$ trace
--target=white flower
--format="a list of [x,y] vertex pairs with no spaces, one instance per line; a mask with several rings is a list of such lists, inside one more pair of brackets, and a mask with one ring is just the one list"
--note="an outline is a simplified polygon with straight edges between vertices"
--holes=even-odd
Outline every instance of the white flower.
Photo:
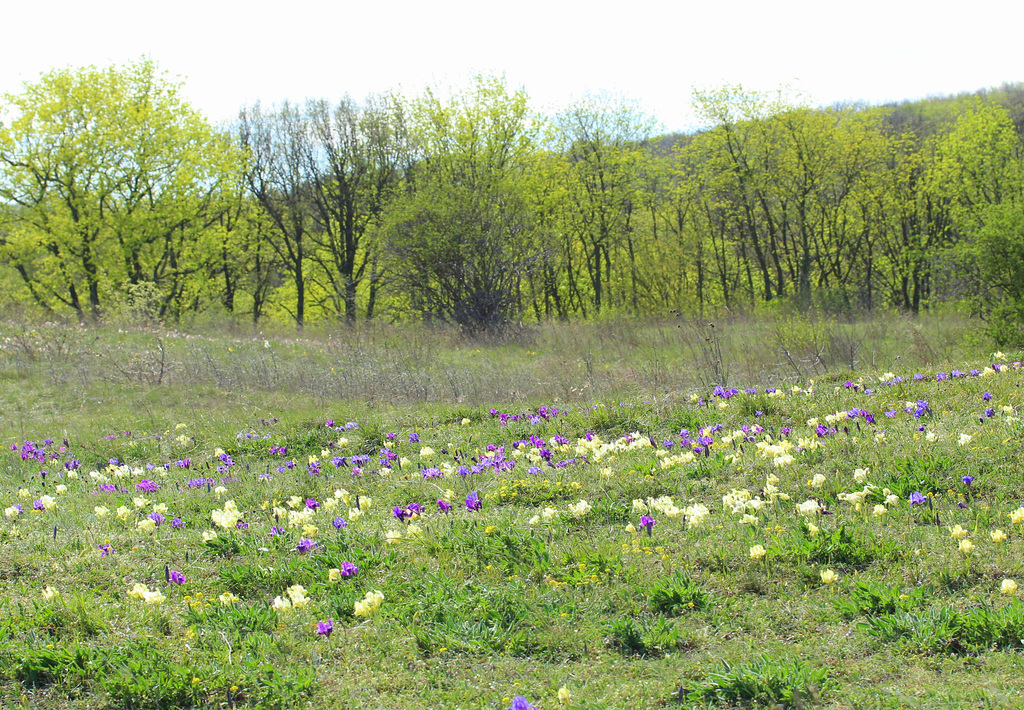
[[856,468],[853,473],[856,483],[863,483],[866,479],[870,472],[870,468]]
[[799,514],[805,517],[813,516],[818,514],[820,510],[820,503],[816,500],[810,499],[796,506],[796,507]]
[[580,500],[577,504],[569,504],[568,508],[571,515],[577,519],[582,518],[590,512],[592,508],[590,504],[585,500]]
[[958,444],[961,446],[964,446],[971,442],[973,438],[971,434],[961,433],[958,440]]

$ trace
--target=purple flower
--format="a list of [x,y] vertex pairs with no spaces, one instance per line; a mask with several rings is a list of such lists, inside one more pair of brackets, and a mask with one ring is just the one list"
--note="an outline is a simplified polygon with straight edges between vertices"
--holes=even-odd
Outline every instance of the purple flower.
[[322,505],[314,499],[310,498],[305,501],[305,506],[309,509],[314,511]]
[[917,505],[926,503],[926,497],[922,493],[914,491],[910,496],[909,499],[911,506]]
[[656,520],[649,516],[643,515],[645,516],[641,516],[640,523],[641,527],[645,529],[650,537],[652,533],[653,526],[657,524]]
[[108,543],[103,543],[101,544],[97,544],[97,547],[101,553],[101,557],[104,557],[113,553],[113,547]]
[[341,576],[346,577],[352,577],[358,574],[359,570],[358,566],[351,562],[346,561],[342,563],[340,571]]
[[40,500],[36,500],[33,504],[33,509],[38,511],[42,511],[46,508],[45,507],[44,503]]
[[525,697],[521,696],[515,696],[512,700],[512,704],[508,710],[537,710],[536,706],[533,705],[527,701]]
[[270,532],[271,535],[283,535],[285,532],[284,528],[276,525],[271,527]]
[[394,515],[400,522],[404,522],[405,519],[412,517],[412,513],[405,509],[400,506],[396,506],[393,510]]
[[340,530],[347,527],[347,522],[343,518],[339,517],[333,520],[332,524],[336,530]]
[[300,554],[305,554],[310,552],[318,547],[318,544],[314,541],[303,537],[293,549]]
[[333,623],[331,619],[326,620],[318,622],[317,627],[317,634],[322,636],[329,637],[333,630]]
[[159,490],[160,486],[152,480],[144,479],[136,484],[135,485],[136,490],[149,493],[153,493]]
[[983,401],[987,402],[991,400],[992,396],[988,391],[984,392],[982,396]]
[[443,477],[443,472],[439,468],[435,467],[428,468],[424,468],[421,472],[423,479],[428,479],[439,478]]
[[476,491],[472,491],[465,499],[465,504],[468,510],[479,511],[482,507],[482,503]]
[[409,435],[409,439],[410,443],[419,443],[420,439],[417,433],[412,433]]
[[158,526],[162,525],[166,518],[160,513],[155,511],[147,516],[147,517],[155,522],[156,525]]
[[248,529],[249,525],[247,522],[240,520],[236,523],[236,529],[244,531]]
[[178,517],[174,517],[171,523],[173,529],[181,529],[185,526],[185,522]]
[[185,575],[179,571],[170,571],[168,577],[169,582],[176,584],[181,584],[185,583],[186,579]]
[[965,475],[962,479],[964,485],[969,487],[974,482],[975,478],[969,475]]
[[437,499],[437,504],[439,511],[446,514],[450,512],[452,508],[451,504],[441,499]]

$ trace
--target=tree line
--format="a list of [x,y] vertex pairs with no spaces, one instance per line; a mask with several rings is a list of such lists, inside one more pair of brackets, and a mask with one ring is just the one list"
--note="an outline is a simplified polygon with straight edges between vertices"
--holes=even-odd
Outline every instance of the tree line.
[[168,322],[212,312],[243,319],[311,322],[409,318],[456,325],[468,333],[499,331],[525,321],[625,313],[640,315],[755,310],[786,303],[852,312],[883,308],[915,313],[942,300],[969,303],[1004,343],[1021,339],[1024,309],[1024,86],[896,105],[811,108],[787,96],[726,87],[694,94],[704,130],[666,136],[634,102],[590,96],[550,116],[532,110],[527,93],[494,76],[481,76],[461,89],[298,104],[245,106],[232,126],[215,127],[181,97],[180,88],[148,60],[127,66],[54,70],[2,100],[0,131],[0,301],[94,320],[115,309],[135,308]]

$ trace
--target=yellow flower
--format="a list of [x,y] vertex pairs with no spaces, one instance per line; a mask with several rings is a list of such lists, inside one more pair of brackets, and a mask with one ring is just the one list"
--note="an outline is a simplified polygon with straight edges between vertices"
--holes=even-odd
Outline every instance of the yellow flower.
[[566,705],[570,702],[571,698],[571,694],[566,686],[562,686],[558,692],[558,698],[559,702]]
[[384,596],[378,589],[367,593],[363,599],[354,603],[355,616],[369,617],[379,609],[384,598]]
[[485,529],[485,534],[491,534],[495,532],[496,530],[496,526],[492,525],[488,525]]
[[335,583],[340,582],[342,578],[340,569],[336,568],[331,568],[329,571],[329,581]]
[[1024,507],[1018,507],[1012,511],[1009,515],[1010,519],[1013,524],[1020,524],[1024,523]]
[[166,596],[158,591],[147,591],[143,593],[144,602],[151,605],[158,605],[166,600]]
[[224,606],[228,606],[238,601],[240,599],[229,591],[225,592],[218,597],[220,604]]
[[60,592],[56,589],[50,585],[46,585],[43,589],[41,593],[44,599],[51,600],[55,598],[60,596]]
[[825,569],[820,574],[821,581],[826,584],[832,584],[838,580],[838,575],[834,571],[830,569]]
[[968,533],[961,525],[958,524],[951,528],[950,527],[951,537],[958,540],[962,540],[967,537]]
[[1006,540],[1008,536],[1005,532],[1000,529],[995,530],[990,532],[990,536],[993,542],[997,544],[1000,544]]
[[968,539],[962,539],[959,543],[959,549],[962,554],[969,555],[973,551],[974,547],[973,543]]
[[1018,584],[1013,579],[1005,578],[1002,581],[1000,588],[1000,593],[1006,595],[1015,595],[1018,588]]
[[751,559],[758,560],[762,558],[766,555],[766,550],[762,545],[758,544],[750,547],[749,551],[749,555]]
[[109,515],[110,511],[107,507],[103,506],[95,506],[94,511],[95,515],[99,518]]

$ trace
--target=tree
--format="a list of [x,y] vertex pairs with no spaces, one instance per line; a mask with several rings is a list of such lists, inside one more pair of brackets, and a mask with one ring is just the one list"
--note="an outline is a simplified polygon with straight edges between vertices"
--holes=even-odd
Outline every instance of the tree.
[[509,92],[502,78],[478,77],[471,88],[442,101],[431,89],[412,104],[411,118],[416,160],[405,196],[391,203],[386,231],[389,268],[397,286],[408,296],[407,307],[425,319],[454,324],[470,335],[501,332],[515,322],[521,312],[521,282],[535,262],[537,253],[528,170],[535,152],[537,128],[523,90]]
[[638,176],[645,157],[643,143],[652,133],[654,123],[630,102],[592,96],[581,100],[556,117],[555,124],[558,146],[565,156],[566,214],[567,228],[584,247],[586,266],[595,313],[612,304],[613,266],[617,266],[612,256],[625,246],[630,260],[630,286],[634,307],[636,302],[636,269],[632,227]]
[[30,297],[46,310],[67,306],[80,317],[100,317],[105,300],[131,285],[153,284],[166,312],[184,292],[186,282],[194,275],[189,254],[198,236],[225,208],[225,188],[239,168],[238,152],[228,137],[217,132],[179,96],[178,88],[149,59],[121,67],[55,70],[26,85],[22,94],[3,96],[4,112],[13,117],[0,128],[0,197],[14,222],[7,236],[0,240],[0,259],[17,271]]
[[[310,237],[319,248],[314,256],[330,284],[324,290],[336,297],[335,307],[351,324],[356,320],[357,288],[378,255],[374,245],[367,244],[367,236],[379,221],[386,205],[396,192],[408,169],[410,153],[402,106],[394,96],[369,98],[366,106],[358,106],[348,96],[332,108],[326,101],[307,102],[305,117],[309,124],[311,138],[307,169],[316,226]],[[373,308],[368,304],[367,318]]]

